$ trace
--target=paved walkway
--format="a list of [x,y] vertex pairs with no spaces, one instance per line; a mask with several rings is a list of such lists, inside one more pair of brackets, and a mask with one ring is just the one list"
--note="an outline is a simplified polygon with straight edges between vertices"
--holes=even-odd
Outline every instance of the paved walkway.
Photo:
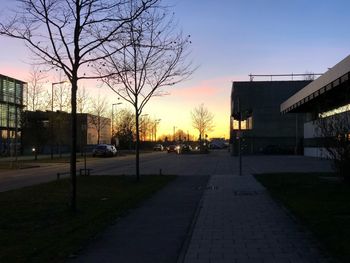
[[190,177],[179,177],[173,182],[158,192],[150,199],[144,202],[142,206],[132,211],[124,217],[119,219],[116,224],[110,227],[93,242],[80,253],[77,258],[71,261],[75,263],[117,263],[168,263],[176,262],[180,251],[181,251],[197,207],[208,180],[209,176],[192,176]]
[[[285,171],[295,172],[302,171],[326,171],[330,169],[329,162],[311,158],[288,156],[248,156],[244,158],[244,176],[238,176],[238,158],[229,156],[226,152],[214,152],[204,156],[167,155],[157,156],[158,160],[148,159],[143,163],[143,172],[148,173],[160,168],[167,174],[179,174],[178,178],[147,201],[141,206],[119,220],[82,251],[72,262],[85,262],[169,263],[204,263],[208,262],[215,263],[229,262],[234,263],[253,262],[282,263],[329,262],[307,231],[298,225],[286,211],[272,199],[263,187],[250,174],[255,173]],[[119,171],[127,173],[132,171],[127,167],[121,167]]]
[[250,175],[237,176],[227,174],[225,175],[212,175],[202,201],[202,207],[197,219],[189,245],[185,255],[180,262],[190,263],[221,262],[239,263],[244,262],[266,262],[270,263],[279,262],[299,263],[308,262],[329,262],[322,254],[314,241],[307,232],[296,224],[283,208],[276,204],[266,192],[263,186]]

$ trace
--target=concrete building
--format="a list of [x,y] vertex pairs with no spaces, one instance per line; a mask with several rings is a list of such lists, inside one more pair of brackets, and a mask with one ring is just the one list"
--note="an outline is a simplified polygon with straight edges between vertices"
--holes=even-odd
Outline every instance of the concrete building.
[[299,80],[293,81],[259,81],[233,82],[231,96],[230,141],[233,153],[237,155],[238,151],[239,138],[242,137],[241,146],[244,153],[251,154],[263,153],[268,154],[283,154],[300,152],[303,135],[304,114],[281,115],[280,110],[280,104],[290,96],[310,83],[310,81]]
[[342,125],[344,129],[349,124],[350,104],[350,56],[348,56],[330,69],[321,76],[308,85],[285,100],[280,107],[280,111],[287,116],[294,113],[302,113],[306,114],[306,119],[304,125],[304,153],[306,156],[327,157],[327,152],[324,148],[326,142],[324,136],[321,135],[319,127],[319,121],[321,117],[325,122],[337,119],[341,121],[347,120],[348,123],[343,123]]
[[[22,81],[6,76],[0,74],[0,155],[13,155],[19,149],[21,133],[22,128],[21,125],[21,115],[23,107],[23,94],[26,87],[26,83]],[[16,145],[18,147],[13,147]]]
[[[42,112],[44,111],[27,111],[24,112],[23,133],[23,147],[25,153],[29,153],[34,147],[39,153],[50,153],[57,154],[69,151],[71,143],[71,132],[70,113],[59,111],[54,112],[50,111]],[[87,146],[91,146],[100,143],[105,143],[109,144],[111,141],[111,122],[109,118],[100,117],[93,115],[84,113],[77,115],[77,145],[78,151],[82,151]]]

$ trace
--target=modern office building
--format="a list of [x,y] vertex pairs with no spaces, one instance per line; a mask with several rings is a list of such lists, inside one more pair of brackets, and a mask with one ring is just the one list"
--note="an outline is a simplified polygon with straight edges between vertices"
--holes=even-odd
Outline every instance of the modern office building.
[[233,82],[231,96],[230,140],[232,153],[237,155],[239,142],[241,144],[241,148],[244,153],[249,154],[256,154],[260,153],[271,154],[275,154],[300,153],[301,146],[303,135],[304,114],[281,115],[280,110],[280,104],[290,96],[310,83],[310,81],[304,80],[284,80],[282,81],[245,81]]
[[350,89],[350,55],[328,70],[328,71],[305,87],[288,98],[281,104],[280,109],[282,113],[286,116],[297,113],[302,113],[306,114],[306,119],[304,125],[304,153],[306,156],[327,157],[327,152],[324,147],[327,140],[320,129],[323,129],[319,125],[321,118],[323,122],[329,122],[338,121],[340,125],[334,124],[334,136],[336,136],[336,126],[341,127],[342,130],[347,129],[349,140],[350,140]]
[[[53,111],[34,111],[24,111],[23,134],[23,147],[25,153],[29,153],[34,147],[38,153],[50,153],[57,154],[65,152],[69,152],[71,143],[71,126],[70,113],[59,111],[51,112]],[[95,145],[98,143],[105,143],[109,144],[111,141],[111,122],[109,118],[100,117],[89,114],[83,113],[81,114],[77,114],[77,150],[82,151],[85,146],[90,146]]]
[[4,155],[6,156],[15,154],[20,148],[22,125],[21,127],[21,115],[23,108],[23,94],[26,87],[26,83],[22,81],[0,74],[0,155]]

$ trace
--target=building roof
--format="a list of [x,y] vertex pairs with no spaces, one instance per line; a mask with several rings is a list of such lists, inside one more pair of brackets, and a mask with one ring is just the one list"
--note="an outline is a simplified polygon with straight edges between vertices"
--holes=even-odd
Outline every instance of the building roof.
[[295,111],[303,105],[323,94],[333,89],[349,79],[350,65],[350,55],[349,55],[321,76],[283,102],[280,107],[280,112],[285,113]]
[[3,78],[10,79],[14,81],[19,82],[23,84],[26,84],[27,82],[21,80],[8,76],[1,74],[0,73],[0,78]]

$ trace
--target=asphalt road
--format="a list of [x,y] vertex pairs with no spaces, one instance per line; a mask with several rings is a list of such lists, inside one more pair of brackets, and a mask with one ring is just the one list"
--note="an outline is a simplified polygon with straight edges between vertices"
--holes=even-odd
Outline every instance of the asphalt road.
[[[238,157],[233,157],[225,150],[219,150],[213,151],[209,154],[187,154],[179,155],[172,153],[161,152],[145,153],[140,155],[140,166],[141,174],[159,174],[160,170],[164,174],[172,174],[182,176],[201,175],[224,174],[238,174]],[[330,171],[330,164],[328,161],[300,156],[243,156],[243,173],[284,172],[282,171],[295,172],[322,171]],[[44,163],[41,167],[35,168],[15,170],[0,170],[0,191],[4,191],[49,181],[56,179],[57,173],[69,172],[69,164],[50,164]],[[93,169],[91,174],[98,175],[135,175],[135,156],[132,155],[109,158],[88,158],[87,168]],[[77,165],[77,169],[82,168],[84,163],[80,161]]]

